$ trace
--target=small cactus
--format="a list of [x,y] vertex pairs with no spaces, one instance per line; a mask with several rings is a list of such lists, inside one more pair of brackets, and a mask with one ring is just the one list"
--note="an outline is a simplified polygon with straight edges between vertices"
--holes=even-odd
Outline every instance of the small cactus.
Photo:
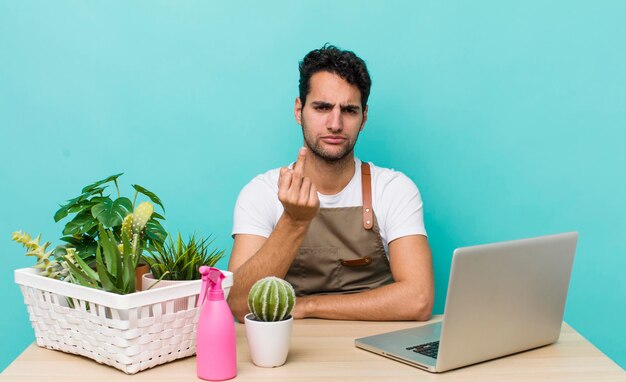
[[[148,202],[143,202],[137,206],[132,214],[128,214],[124,219],[122,223],[121,230],[122,235],[125,235],[135,247],[138,238],[143,232],[154,211],[154,208],[152,204]],[[121,245],[118,248],[120,252],[124,251]]]
[[148,202],[143,202],[136,207],[132,215],[132,228],[133,234],[140,234],[143,230],[154,212],[154,208],[152,204]]
[[126,237],[131,238],[132,238],[132,236],[133,214],[128,214],[124,219],[122,223],[121,230],[122,234],[126,234]]
[[280,321],[286,319],[290,315],[295,303],[295,292],[291,284],[284,280],[276,277],[270,276],[257,281],[250,290],[248,297],[248,308],[260,321]]

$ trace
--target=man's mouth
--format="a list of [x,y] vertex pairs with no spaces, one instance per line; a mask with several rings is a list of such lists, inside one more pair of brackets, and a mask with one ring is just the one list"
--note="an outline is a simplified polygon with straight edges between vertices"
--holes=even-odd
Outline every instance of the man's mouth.
[[346,138],[341,136],[324,136],[320,139],[325,143],[333,145],[336,145],[344,143],[346,140]]

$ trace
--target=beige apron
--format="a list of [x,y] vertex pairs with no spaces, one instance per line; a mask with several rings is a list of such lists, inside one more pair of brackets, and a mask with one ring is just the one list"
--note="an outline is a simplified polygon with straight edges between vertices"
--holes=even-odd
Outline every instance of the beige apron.
[[298,252],[285,277],[294,287],[297,295],[351,293],[372,289],[392,282],[393,280],[376,218],[373,212],[371,198],[371,176],[369,164],[362,163],[361,170],[363,206],[336,208],[321,208],[317,215],[312,221],[306,236]]

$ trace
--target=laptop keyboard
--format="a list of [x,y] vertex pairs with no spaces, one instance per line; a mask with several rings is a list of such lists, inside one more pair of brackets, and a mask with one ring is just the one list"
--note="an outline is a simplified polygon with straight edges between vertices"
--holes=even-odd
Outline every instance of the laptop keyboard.
[[406,350],[412,350],[412,351],[432,358],[436,359],[438,354],[439,341],[435,341],[433,342],[407,347]]

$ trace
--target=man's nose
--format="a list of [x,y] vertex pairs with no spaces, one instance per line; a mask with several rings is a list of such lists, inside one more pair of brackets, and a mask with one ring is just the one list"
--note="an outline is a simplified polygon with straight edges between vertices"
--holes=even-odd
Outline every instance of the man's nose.
[[341,131],[343,128],[343,122],[340,108],[336,107],[329,113],[327,124],[327,129],[331,131]]

